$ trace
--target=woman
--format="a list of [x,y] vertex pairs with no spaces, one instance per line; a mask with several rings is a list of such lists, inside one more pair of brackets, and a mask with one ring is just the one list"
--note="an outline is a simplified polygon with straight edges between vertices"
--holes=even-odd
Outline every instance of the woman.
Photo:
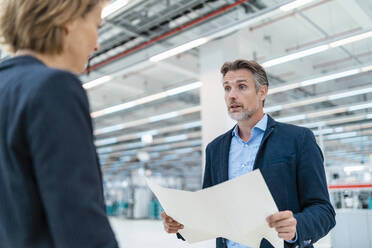
[[8,46],[16,56],[0,63],[0,246],[18,248],[59,247],[63,248],[84,247],[118,247],[105,212],[101,174],[93,139],[92,128],[87,97],[76,74],[83,71],[92,52],[98,49],[97,41],[98,29],[101,23],[101,12],[105,1],[99,0],[1,0],[0,33],[2,43]]

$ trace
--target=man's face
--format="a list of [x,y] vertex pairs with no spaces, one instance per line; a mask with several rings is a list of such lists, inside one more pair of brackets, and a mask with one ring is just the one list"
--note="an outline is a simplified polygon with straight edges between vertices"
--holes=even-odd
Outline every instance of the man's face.
[[245,69],[238,69],[240,70],[230,71],[226,73],[223,79],[223,84],[225,95],[225,101],[229,115],[233,120],[240,121],[249,120],[257,111],[263,108],[262,103],[266,96],[267,90],[267,86],[263,86],[256,92],[256,86],[254,78],[252,74],[249,70]]

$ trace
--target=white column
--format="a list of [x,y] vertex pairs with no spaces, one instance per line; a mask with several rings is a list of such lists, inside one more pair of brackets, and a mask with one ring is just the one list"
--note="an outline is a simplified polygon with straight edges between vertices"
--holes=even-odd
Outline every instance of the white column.
[[235,123],[228,115],[224,99],[224,93],[222,85],[222,76],[220,72],[220,69],[224,62],[229,61],[233,61],[239,58],[238,53],[239,48],[236,37],[232,36],[233,37],[225,38],[220,40],[207,43],[200,48],[200,70],[202,85],[200,94],[202,111],[201,110],[203,154],[203,170],[204,172],[205,160],[205,149],[208,143],[209,143],[215,138],[224,133],[233,127]]

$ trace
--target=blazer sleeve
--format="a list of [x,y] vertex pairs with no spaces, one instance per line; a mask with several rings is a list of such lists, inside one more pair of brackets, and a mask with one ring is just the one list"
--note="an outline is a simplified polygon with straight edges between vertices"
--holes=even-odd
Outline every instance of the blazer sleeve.
[[212,182],[211,165],[211,149],[210,144],[209,144],[206,149],[206,157],[204,173],[203,181],[203,185],[202,187],[203,189],[209,187],[213,186]]
[[304,129],[301,144],[299,151],[297,166],[297,185],[301,210],[300,212],[294,215],[297,221],[298,245],[303,248],[305,243],[314,243],[327,234],[335,225],[335,212],[330,202],[325,173],[323,162],[323,156],[312,132],[308,129]]
[[73,75],[63,71],[53,73],[43,78],[42,82],[34,92],[30,98],[27,111],[27,137],[32,157],[34,174],[42,203],[45,209],[47,222],[56,247],[105,247],[109,248],[118,247],[117,243],[105,212],[101,173],[97,159],[95,147],[93,140],[92,126],[90,117],[88,100],[79,80]]

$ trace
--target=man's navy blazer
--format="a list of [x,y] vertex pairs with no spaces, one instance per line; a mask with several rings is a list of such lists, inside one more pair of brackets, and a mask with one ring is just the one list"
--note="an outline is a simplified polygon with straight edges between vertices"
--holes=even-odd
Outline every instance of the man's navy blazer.
[[[309,129],[274,121],[269,115],[267,127],[255,160],[254,169],[260,169],[262,174],[275,201],[279,211],[288,210],[292,211],[297,221],[297,229],[298,241],[294,244],[285,243],[287,247],[304,247],[304,240],[310,243],[307,247],[313,247],[312,244],[327,234],[335,225],[335,212],[330,202],[323,162],[323,156],[321,151],[316,142],[314,135]],[[232,129],[226,133],[218,137],[209,144],[206,149],[206,164],[204,177],[203,188],[209,187],[223,182],[228,180],[228,166],[230,146],[232,137]],[[226,240],[222,238],[217,238],[217,248],[226,248]],[[260,248],[267,248],[272,247],[265,239],[261,244]]]

